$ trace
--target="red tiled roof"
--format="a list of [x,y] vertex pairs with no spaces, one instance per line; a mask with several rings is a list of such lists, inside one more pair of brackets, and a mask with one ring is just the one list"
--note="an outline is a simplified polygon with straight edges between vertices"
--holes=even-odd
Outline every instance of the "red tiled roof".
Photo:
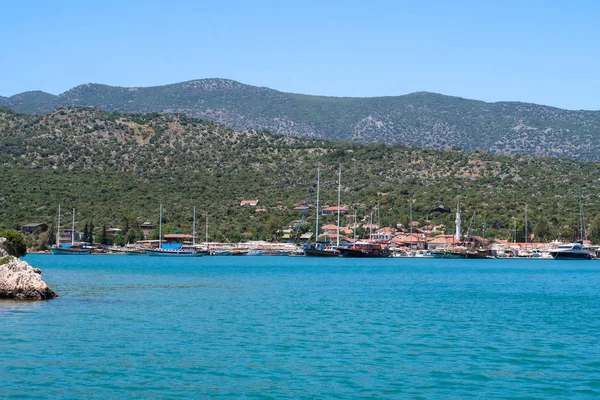
[[337,231],[338,228],[337,225],[332,224],[328,224],[321,227],[321,229],[326,230],[328,231],[333,230]]
[[412,236],[410,235],[401,236],[395,237],[392,239],[393,242],[399,244],[405,244],[423,242],[424,240],[423,238],[418,236],[418,235],[413,234]]
[[192,239],[193,237],[193,235],[187,234],[165,234],[163,235],[164,239]]
[[439,244],[447,244],[455,242],[456,240],[453,235],[441,235],[430,238],[427,239],[428,243]]

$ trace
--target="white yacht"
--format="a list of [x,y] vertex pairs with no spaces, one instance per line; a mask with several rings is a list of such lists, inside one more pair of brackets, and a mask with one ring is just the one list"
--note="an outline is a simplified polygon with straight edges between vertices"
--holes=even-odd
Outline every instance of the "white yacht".
[[556,249],[550,250],[549,252],[553,259],[568,260],[588,260],[592,259],[591,253],[583,248],[583,244],[577,242],[575,243],[571,243],[559,245]]

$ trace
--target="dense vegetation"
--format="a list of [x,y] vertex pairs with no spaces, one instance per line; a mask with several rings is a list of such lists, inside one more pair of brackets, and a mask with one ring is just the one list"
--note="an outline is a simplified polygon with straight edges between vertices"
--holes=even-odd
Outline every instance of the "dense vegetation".
[[378,142],[436,149],[459,149],[482,150],[498,154],[523,154],[599,161],[600,111],[569,111],[540,105],[511,102],[488,103],[424,92],[392,97],[364,98],[340,98],[292,94],[261,87],[255,87],[224,79],[205,79],[163,86],[140,88],[127,88],[93,84],[80,85],[58,96],[42,92],[27,92],[7,98],[0,97],[0,105],[25,113],[43,113],[67,106],[92,106],[112,111],[131,113],[180,113],[221,123],[239,131],[265,129],[286,135],[333,139],[366,143]]
[[[204,216],[209,215],[210,240],[270,239],[274,232],[299,220],[301,213],[291,209],[306,201],[318,165],[322,168],[321,205],[335,205],[337,197],[337,168],[342,167],[342,202],[357,211],[360,220],[379,203],[381,225],[408,223],[409,199],[413,197],[415,219],[424,224],[428,218],[433,226],[442,223],[450,230],[454,229],[454,214],[432,211],[441,205],[454,210],[460,195],[465,227],[473,224],[472,214],[477,211],[477,226],[480,233],[485,218],[487,235],[512,238],[514,217],[519,241],[524,239],[524,209],[528,206],[528,232],[536,232],[539,238],[550,240],[561,238],[568,240],[578,236],[579,210],[577,195],[581,191],[587,225],[600,237],[599,164],[562,159],[521,156],[496,156],[483,152],[442,151],[410,148],[400,145],[367,145],[283,136],[260,131],[240,133],[213,123],[173,114],[128,115],[87,108],[67,108],[44,115],[25,115],[6,110],[0,112],[0,227],[13,227],[34,221],[55,225],[58,204],[65,210],[77,208],[78,229],[83,230],[86,222],[100,239],[104,226],[125,228],[133,238],[143,221],[157,222],[159,204],[164,203],[166,231],[191,232],[193,205],[198,208],[198,231],[204,233]],[[258,199],[268,212],[255,213],[254,208],[239,207],[242,199]],[[315,211],[309,210],[302,230],[312,229]],[[70,221],[70,211],[63,214],[63,221]]]
[[27,249],[25,239],[21,233],[13,229],[7,229],[0,231],[0,238],[5,238],[6,240],[2,246],[9,256],[18,257],[22,257],[26,255]]

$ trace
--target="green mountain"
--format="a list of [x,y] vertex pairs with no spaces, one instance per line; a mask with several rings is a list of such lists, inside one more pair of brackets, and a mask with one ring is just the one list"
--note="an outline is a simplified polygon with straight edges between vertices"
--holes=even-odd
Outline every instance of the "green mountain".
[[497,154],[521,154],[589,160],[600,160],[600,111],[571,111],[545,106],[514,102],[489,103],[425,92],[414,93],[402,96],[366,98],[347,98],[314,96],[286,93],[262,87],[255,87],[224,79],[202,79],[170,85],[140,88],[126,88],[95,84],[80,85],[58,96],[40,92],[29,92],[7,98],[0,98],[0,105],[25,113],[45,113],[61,107],[78,106],[92,106],[111,111],[130,113],[179,113],[220,123],[239,131],[262,129],[286,135],[370,143],[402,144],[421,148],[482,150]]
[[[292,209],[306,201],[318,165],[322,168],[321,205],[335,205],[337,197],[337,168],[342,167],[342,202],[357,210],[359,219],[366,218],[379,201],[381,224],[408,223],[408,200],[413,197],[415,218],[423,223],[445,224],[449,231],[453,229],[454,214],[439,212],[440,205],[453,209],[459,197],[465,220],[463,225],[480,232],[485,218],[488,235],[511,238],[515,217],[520,238],[524,237],[524,207],[529,206],[529,233],[538,228],[538,237],[570,239],[577,235],[579,215],[577,192],[582,191],[587,226],[600,227],[600,219],[593,223],[600,206],[597,188],[600,178],[600,164],[563,159],[522,156],[497,156],[484,152],[443,151],[411,148],[401,145],[363,144],[283,136],[260,131],[237,132],[217,124],[177,114],[130,115],[89,108],[66,108],[44,115],[25,115],[6,110],[0,112],[0,228],[35,222],[54,223],[59,203],[65,211],[76,207],[80,230],[84,223],[93,221],[96,228],[105,225],[128,228],[145,221],[157,221],[159,204],[163,202],[168,229],[191,231],[192,207],[197,205],[199,215],[208,215],[212,240],[269,239],[275,230],[296,224],[302,214]],[[259,199],[267,213],[239,206],[243,199]],[[311,209],[305,220],[304,230],[312,229],[315,214]],[[475,210],[480,217],[473,221]]]

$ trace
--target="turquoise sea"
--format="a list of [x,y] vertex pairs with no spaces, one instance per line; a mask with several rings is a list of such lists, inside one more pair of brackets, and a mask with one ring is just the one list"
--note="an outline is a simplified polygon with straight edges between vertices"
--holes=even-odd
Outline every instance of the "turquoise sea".
[[62,297],[47,302],[0,302],[0,398],[172,398],[263,398],[286,399],[309,398],[598,398],[600,394],[600,261],[378,259],[319,259],[292,257],[208,257],[181,259],[121,256],[68,256],[28,255],[25,260],[42,270],[44,279]]

